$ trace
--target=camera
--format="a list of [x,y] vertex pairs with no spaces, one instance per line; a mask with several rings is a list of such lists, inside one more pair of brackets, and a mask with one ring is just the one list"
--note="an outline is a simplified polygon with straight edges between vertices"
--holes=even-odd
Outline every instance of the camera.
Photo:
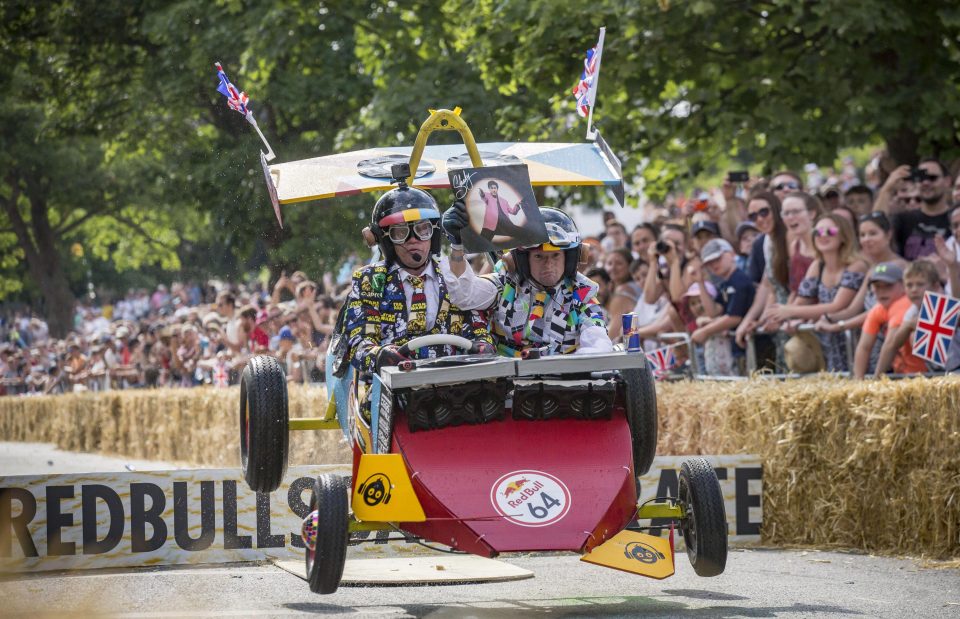
[[391,177],[393,182],[405,181],[411,175],[411,169],[409,163],[399,163],[391,166]]
[[728,182],[733,183],[746,183],[749,179],[749,171],[729,171],[727,178]]
[[912,168],[908,177],[909,181],[918,183],[927,180],[935,180],[935,176],[929,174],[926,169],[917,167]]
[[692,206],[693,212],[698,212],[707,211],[709,207],[709,199],[698,199],[693,202]]
[[671,245],[664,241],[657,241],[655,248],[658,254],[665,254],[669,253],[672,249]]

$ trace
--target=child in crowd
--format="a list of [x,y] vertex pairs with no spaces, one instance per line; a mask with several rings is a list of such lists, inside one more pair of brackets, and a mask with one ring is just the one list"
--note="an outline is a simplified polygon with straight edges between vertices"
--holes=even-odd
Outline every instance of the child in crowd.
[[[911,372],[940,371],[954,371],[960,368],[960,329],[956,329],[948,353],[946,368],[933,367],[913,355],[912,349],[919,310],[925,292],[943,293],[943,288],[936,266],[925,260],[917,260],[908,267],[904,275],[904,284],[906,296],[910,301],[910,305],[904,315],[898,329],[889,336],[882,347],[876,371],[877,376],[884,374],[892,366],[895,373],[907,373],[908,367]],[[905,362],[911,359],[917,360],[909,366]]]
[[[901,324],[907,311],[912,305],[911,299],[905,295],[903,272],[896,262],[885,262],[875,265],[869,274],[868,281],[876,299],[876,305],[868,312],[862,328],[862,333],[855,353],[853,373],[856,378],[861,379],[866,375],[872,349],[878,338],[885,338],[887,334],[893,333]],[[924,368],[923,363],[907,351],[900,350],[893,364],[897,373],[909,373],[922,372]]]

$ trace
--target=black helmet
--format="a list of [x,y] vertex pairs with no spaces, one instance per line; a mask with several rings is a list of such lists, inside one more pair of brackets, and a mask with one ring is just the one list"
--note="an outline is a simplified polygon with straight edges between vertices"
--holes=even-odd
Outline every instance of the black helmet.
[[[383,195],[377,202],[372,213],[370,229],[386,261],[391,262],[397,260],[394,246],[387,232],[391,225],[409,223],[426,219],[438,223],[441,217],[436,202],[429,193],[419,189],[408,187],[402,180],[399,186]],[[435,231],[431,239],[430,254],[439,255],[441,235]]]
[[563,278],[572,278],[576,276],[580,255],[581,239],[579,231],[571,218],[559,209],[548,207],[540,207],[540,212],[543,218],[548,235],[549,241],[540,245],[520,248],[513,250],[518,273],[522,279],[532,279],[529,264],[529,251],[540,249],[546,251],[563,251],[565,257]]

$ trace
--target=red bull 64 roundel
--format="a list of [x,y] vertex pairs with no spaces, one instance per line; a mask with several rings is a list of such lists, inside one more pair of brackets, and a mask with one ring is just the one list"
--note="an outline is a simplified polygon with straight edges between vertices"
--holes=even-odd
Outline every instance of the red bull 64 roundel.
[[496,481],[491,490],[491,501],[496,510],[509,521],[520,526],[535,527],[545,526],[558,522],[568,513],[571,505],[571,496],[566,484],[558,478],[548,473],[530,470],[519,470],[504,475]]

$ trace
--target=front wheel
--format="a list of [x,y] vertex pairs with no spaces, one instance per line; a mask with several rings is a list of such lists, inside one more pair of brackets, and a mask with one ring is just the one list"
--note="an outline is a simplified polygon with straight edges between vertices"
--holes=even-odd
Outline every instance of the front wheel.
[[717,476],[711,465],[704,458],[692,458],[682,463],[679,479],[678,500],[684,509],[684,516],[681,522],[681,529],[684,539],[688,557],[697,575],[707,577],[719,575],[724,571],[728,549],[727,523],[723,496]]
[[624,385],[625,407],[630,429],[635,475],[639,476],[648,473],[656,454],[658,430],[658,418],[655,385],[653,375],[648,365],[643,367],[622,370],[621,375]]
[[287,470],[289,416],[286,378],[282,367],[276,357],[261,355],[253,358],[246,365],[241,376],[240,395],[240,437],[241,464],[244,478],[253,491],[268,493],[278,489]]
[[349,535],[349,516],[348,495],[350,488],[346,478],[340,475],[324,474],[316,478],[310,501],[309,523],[305,530],[313,529],[303,537],[306,544],[306,571],[311,591],[321,594],[330,594],[336,591],[342,578]]

